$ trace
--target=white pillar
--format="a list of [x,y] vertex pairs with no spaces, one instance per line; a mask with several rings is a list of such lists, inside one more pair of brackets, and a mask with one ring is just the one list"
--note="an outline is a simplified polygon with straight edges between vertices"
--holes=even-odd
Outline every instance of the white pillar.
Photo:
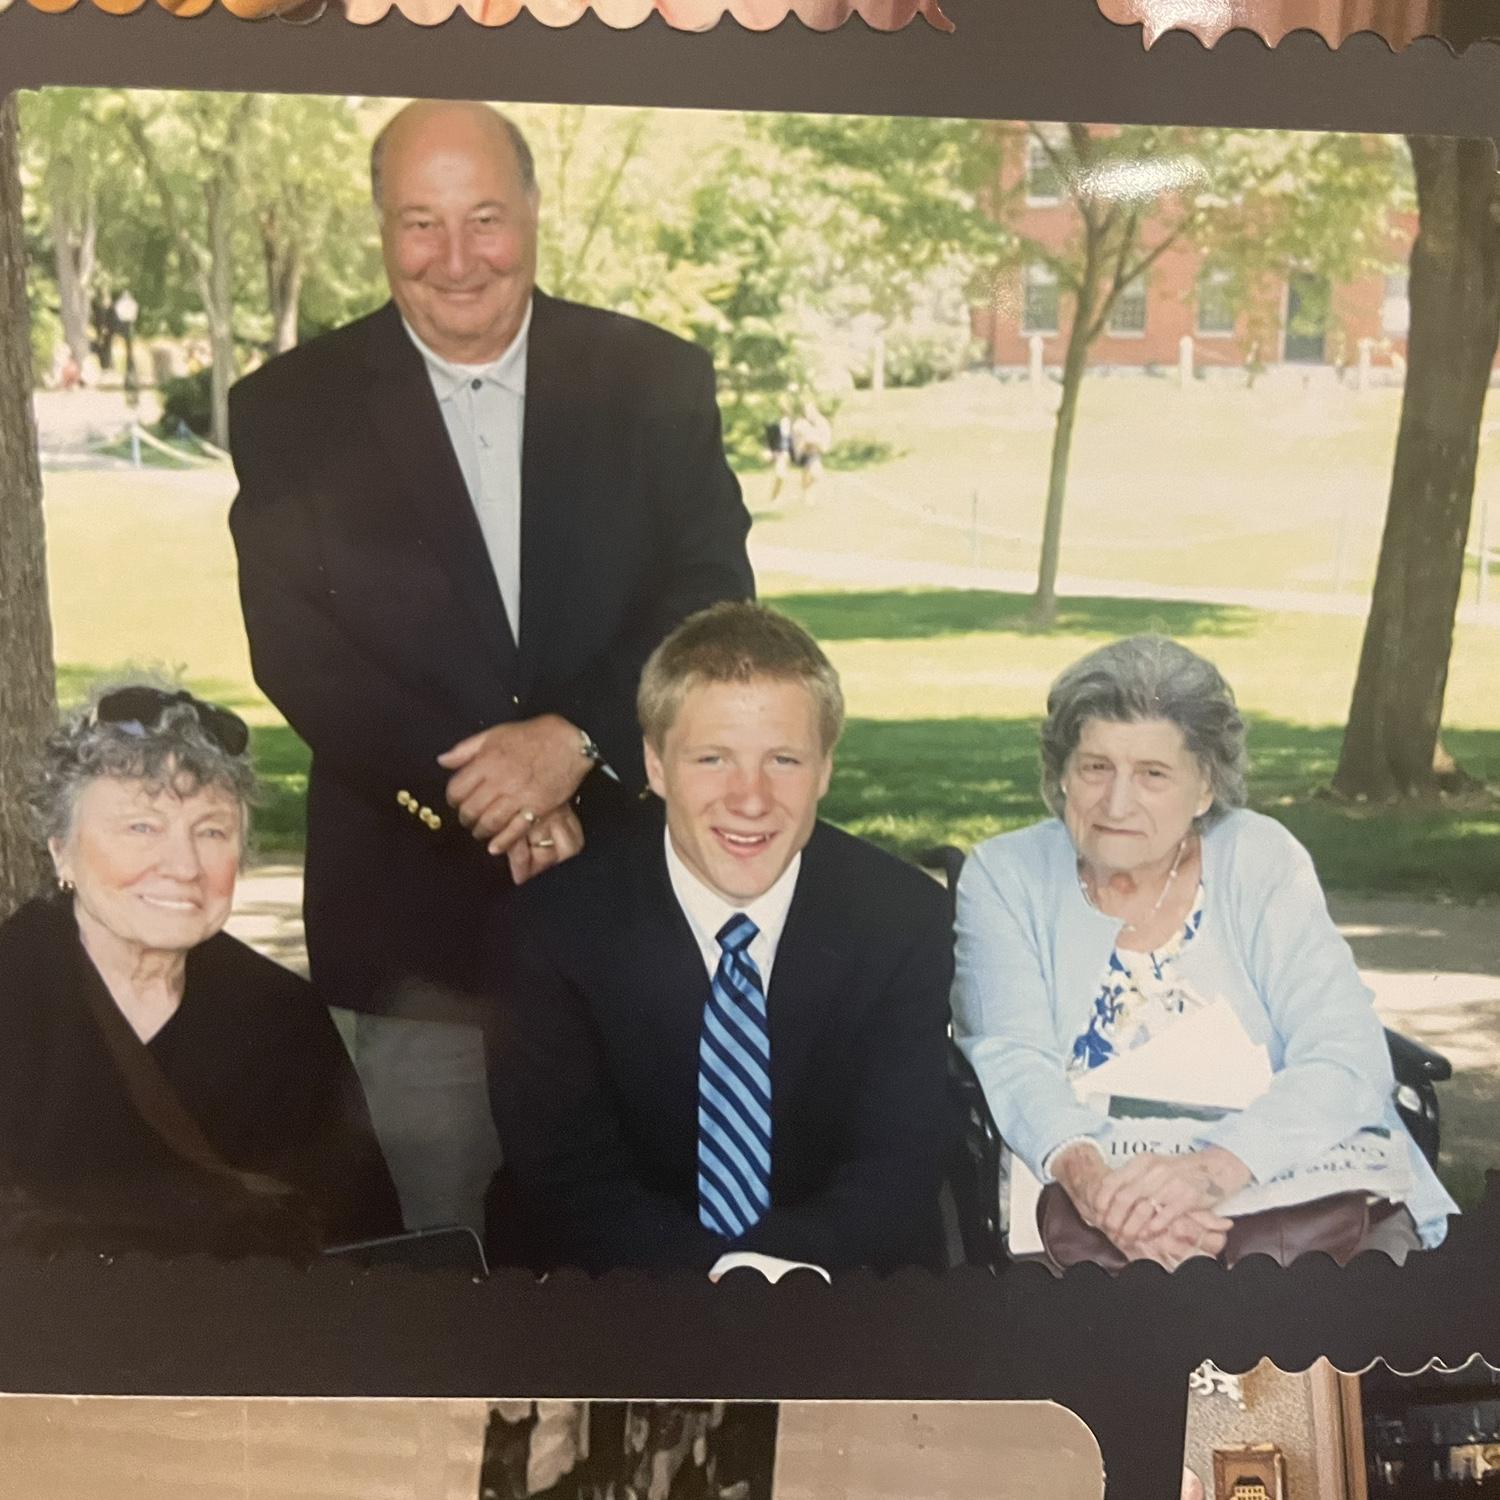
[[1180,385],[1188,389],[1194,377],[1194,341],[1191,335],[1184,334],[1179,341],[1179,359],[1178,364]]

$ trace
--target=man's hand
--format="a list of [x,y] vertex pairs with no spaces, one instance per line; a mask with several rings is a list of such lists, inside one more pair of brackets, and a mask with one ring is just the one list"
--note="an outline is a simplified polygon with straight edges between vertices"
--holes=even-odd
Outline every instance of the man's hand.
[[518,886],[549,868],[579,853],[584,846],[584,834],[580,823],[570,804],[565,803],[536,820],[527,830],[527,836],[512,843],[506,852],[513,881]]
[[452,772],[445,797],[476,840],[485,841],[491,854],[506,853],[532,830],[542,815],[567,803],[592,765],[580,751],[580,731],[559,715],[547,714],[530,720],[494,726],[462,741],[438,757],[439,764]]

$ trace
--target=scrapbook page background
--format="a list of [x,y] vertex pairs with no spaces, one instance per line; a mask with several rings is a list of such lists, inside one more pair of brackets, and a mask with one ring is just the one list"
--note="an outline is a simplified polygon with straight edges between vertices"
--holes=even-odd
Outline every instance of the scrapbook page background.
[[[1274,99],[1266,92],[1267,80],[1278,77],[1273,65],[1267,64],[1271,71],[1262,71],[1261,61],[1231,47],[1222,62],[1214,65],[1214,70],[1200,71],[1197,61],[1178,69],[1178,59],[1169,53],[1166,60],[1142,66],[1146,71],[1135,72],[1133,63],[1126,62],[1123,67],[1115,67],[1127,53],[1110,53],[1107,47],[1097,56],[1113,58],[1114,78],[1106,80],[1100,96],[1120,98],[1116,90],[1119,80],[1149,78],[1159,85],[1152,92],[1153,108],[1165,108],[1164,101],[1192,99],[1195,83],[1200,92],[1186,112],[1197,114],[1237,111],[1240,118],[1265,118],[1290,114],[1305,121],[1311,117],[1327,118],[1339,114],[1350,121],[1379,118],[1388,121],[1399,115],[1405,120],[1418,118],[1413,106],[1418,97],[1429,108],[1448,120],[1468,109],[1468,118],[1477,122],[1484,118],[1484,108],[1478,101],[1483,91],[1475,82],[1483,77],[1484,59],[1476,54],[1469,69],[1441,73],[1444,87],[1433,89],[1432,82],[1438,75],[1423,71],[1431,65],[1416,54],[1396,72],[1384,73],[1385,62],[1361,55],[1356,72],[1347,67],[1336,76],[1347,83],[1359,79],[1359,88],[1336,87],[1322,90],[1314,104],[1310,92],[1296,96],[1293,90],[1278,94]],[[1360,1347],[1389,1347],[1403,1340],[1408,1351],[1428,1346],[1422,1340],[1447,1339],[1449,1348],[1458,1349],[1462,1326],[1485,1327],[1486,1309],[1482,1303],[1468,1306],[1462,1321],[1455,1315],[1442,1324],[1443,1332],[1434,1332],[1437,1323],[1430,1318],[1424,1323],[1419,1315],[1424,1298],[1431,1307],[1446,1305],[1435,1282],[1409,1279],[1398,1286],[1380,1281],[1374,1285],[1375,1303],[1382,1309],[1376,1328],[1367,1327],[1368,1298],[1363,1305],[1358,1298],[1339,1300],[1344,1287],[1320,1287],[1314,1268],[1309,1267],[1310,1277],[1299,1278],[1294,1284],[1302,1300],[1290,1299],[1279,1290],[1255,1282],[1255,1277],[1240,1280],[1241,1310],[1249,1324],[1230,1337],[1221,1323],[1194,1335],[1201,1347],[1208,1347],[1202,1340],[1245,1344],[1264,1339],[1289,1341],[1289,1324],[1282,1321],[1283,1316],[1302,1317],[1304,1327],[1310,1330],[1309,1339],[1296,1344],[1301,1353],[1325,1340],[1348,1341],[1356,1328],[1367,1341]],[[246,43],[246,52],[236,53],[237,42],[232,44],[224,32],[207,31],[205,44],[195,46],[195,56],[178,60],[184,70],[198,70],[200,78],[208,78],[232,56],[244,56],[250,76],[259,72],[263,77],[285,65],[305,78],[316,74],[317,64],[299,64],[293,51],[263,37]],[[176,1384],[176,1388],[199,1388],[192,1382],[202,1379],[202,1371],[215,1369],[212,1356],[201,1352],[187,1361],[198,1372],[183,1374],[182,1352],[173,1352],[151,1338],[149,1329],[130,1326],[122,1330],[133,1351],[133,1360],[127,1359],[124,1365],[113,1364],[107,1378],[114,1382],[124,1381],[128,1386],[141,1378],[140,1371],[153,1370],[151,1378],[173,1384],[185,1379],[189,1385]],[[1075,1325],[1077,1319],[1092,1320],[1092,1326],[1099,1326],[1099,1319],[1116,1315],[1126,1306],[1142,1314],[1136,1326],[1139,1332],[1159,1325],[1164,1304],[1141,1278],[1135,1278],[1123,1303],[1101,1299],[1091,1283],[1069,1288],[1079,1299],[1065,1309],[1050,1303],[1057,1316],[1050,1326],[1054,1336]],[[968,75],[972,66],[975,79],[983,73],[986,97],[994,97],[993,80],[999,75],[1011,97],[1026,97],[1026,86],[1015,87],[1017,71],[1036,67],[1035,34],[1022,27],[1019,33],[1033,48],[1006,49],[1002,60],[998,29],[993,31],[981,22],[977,35],[979,46],[967,53],[956,71],[960,78]],[[389,1349],[370,1351],[354,1365],[339,1365],[337,1374],[330,1374],[327,1366],[308,1366],[314,1371],[308,1378],[320,1383],[332,1379],[361,1384],[367,1379],[387,1378],[392,1368]],[[969,1366],[969,1373],[961,1376],[956,1366],[946,1378],[976,1381],[994,1391],[1013,1376],[1001,1375],[992,1359],[960,1357],[959,1364]],[[37,1299],[38,1316],[45,1314],[36,1331],[44,1336],[32,1347],[39,1347],[48,1342],[47,1335],[72,1315],[61,1302],[42,1297]],[[1120,1473],[1125,1473],[1133,1459],[1140,1456],[1141,1436],[1129,1422],[1115,1424],[1115,1450],[1122,1455]],[[19,33],[24,45],[10,53],[11,65],[30,70],[44,54],[31,46],[41,34],[28,25]],[[97,1357],[72,1346],[69,1353],[53,1345],[52,1370],[87,1370]],[[1299,51],[1294,44],[1287,67],[1296,67],[1299,77],[1321,77],[1325,83],[1334,77],[1333,73],[1318,73],[1324,64],[1316,59],[1323,55]],[[131,59],[132,68],[148,49],[135,51],[128,34],[115,30],[107,33],[94,30],[73,33],[88,38],[108,37],[121,58]],[[382,65],[391,78],[401,71],[392,62],[397,52],[382,49],[382,37],[373,34],[371,41],[376,50],[364,52],[365,77],[369,77],[372,63],[382,55],[388,60],[373,69],[377,73]],[[33,1388],[45,1388],[48,1383],[48,1361],[41,1364],[29,1363],[25,1369],[12,1365],[12,1378],[30,1382]],[[1205,1309],[1207,1300],[1187,1295],[1182,1302],[1172,1305],[1178,1325]],[[933,1312],[929,1308],[919,1315],[908,1302],[904,1318],[896,1318],[896,1325],[914,1327],[927,1319],[929,1336]],[[1100,73],[1112,70],[1087,59],[1076,75],[1083,88]],[[446,1367],[448,1377],[457,1378],[453,1370],[467,1366],[472,1372],[481,1356],[470,1346],[457,1362]],[[575,1340],[570,1343],[571,1357],[576,1361],[589,1359],[589,1344]],[[1371,1289],[1367,1268],[1358,1268],[1349,1287]],[[918,1369],[920,1373],[902,1379],[935,1379],[932,1368],[907,1363],[906,1370]],[[740,81],[722,77],[714,86],[715,95],[740,86]],[[555,1288],[560,1304],[577,1300],[577,1289]],[[180,1304],[169,1302],[163,1332],[177,1318]],[[929,77],[918,76],[915,97],[933,86]],[[1035,1291],[1040,1303],[1046,1306],[1049,1293],[1026,1282],[1027,1292]],[[655,1381],[663,1380],[663,1365],[655,1359],[649,1361]],[[787,1327],[787,1347],[792,1350],[791,1363],[795,1366],[797,1342]],[[597,83],[601,98],[608,90],[619,88],[618,79],[607,83]],[[288,1290],[284,1285],[270,1296],[271,1307],[284,1298]],[[586,37],[581,55],[598,57]],[[253,1379],[264,1380],[268,1365],[261,1362]],[[990,1303],[995,1315],[995,1329],[1000,1327],[1000,1305]],[[528,57],[527,44],[523,35],[517,57]],[[1185,1290],[1218,1291],[1206,1282]],[[761,1364],[755,1378],[768,1379],[767,1366]],[[1141,95],[1137,94],[1128,102],[1131,108],[1140,107]],[[917,1346],[908,1344],[902,1352],[914,1355]],[[553,1390],[567,1388],[567,1381],[550,1385]],[[965,21],[962,7],[954,7],[954,14]],[[831,82],[834,89],[846,89],[847,83]],[[1065,30],[1073,22],[1064,17],[1060,24]],[[960,1319],[946,1325],[953,1334]],[[1204,91],[1205,80],[1214,80],[1211,89]],[[1102,1431],[1109,1424],[1107,1415],[1099,1425]],[[802,1369],[812,1368],[810,1360],[802,1360]],[[82,1304],[98,1309],[97,1305],[84,1298]],[[196,1304],[200,1316],[205,1310],[203,1303]],[[432,1379],[432,1367],[428,1366],[425,1378]],[[387,1371],[387,1377],[377,1377],[376,1371]],[[963,1341],[959,1338],[953,1347],[961,1349]],[[368,1320],[372,1313],[366,1308],[363,1316]],[[411,56],[402,49],[403,62]],[[1283,1333],[1272,1332],[1273,1327],[1281,1327]],[[980,1297],[973,1306],[979,1306],[985,1299]],[[851,98],[853,93],[845,93],[840,97]],[[1047,113],[1064,113],[1050,108]],[[46,1316],[55,1320],[48,1325]],[[1122,1354],[1124,1346],[1115,1346]],[[1125,109],[1115,112],[1124,116]],[[262,1357],[271,1357],[268,1350]]]

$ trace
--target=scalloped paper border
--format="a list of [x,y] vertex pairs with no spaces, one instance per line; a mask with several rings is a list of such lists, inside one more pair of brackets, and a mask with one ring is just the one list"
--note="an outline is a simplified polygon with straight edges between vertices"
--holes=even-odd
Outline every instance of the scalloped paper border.
[[[615,29],[634,28],[658,13],[673,30],[708,31],[728,17],[752,32],[770,30],[794,16],[813,31],[832,31],[857,15],[874,30],[896,31],[920,17],[936,30],[950,32],[955,29],[938,0],[340,0],[346,19],[358,24],[372,24],[394,8],[418,25],[440,25],[461,8],[474,21],[485,26],[503,26],[516,18],[523,9],[543,24],[555,28],[573,25],[590,12]],[[309,9],[293,0],[218,0],[241,19],[260,19],[281,11]],[[155,0],[177,16],[197,16],[209,10],[216,0]],[[147,4],[149,0],[91,0],[98,8],[115,15],[131,14]],[[84,0],[28,0],[33,7],[47,13],[65,13]],[[1,11],[11,0],[0,0]]]
[[1189,32],[1210,48],[1231,30],[1251,31],[1273,48],[1293,31],[1306,30],[1320,35],[1330,47],[1337,48],[1352,35],[1368,31],[1381,36],[1394,51],[1403,50],[1420,37],[1443,37],[1438,0],[1097,0],[1101,11],[1112,23],[1142,26],[1144,45],[1149,48],[1167,31],[1180,30]]

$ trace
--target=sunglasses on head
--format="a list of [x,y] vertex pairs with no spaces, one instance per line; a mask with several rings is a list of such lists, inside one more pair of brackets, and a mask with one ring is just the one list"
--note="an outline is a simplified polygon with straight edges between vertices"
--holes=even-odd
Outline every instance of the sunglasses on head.
[[240,717],[228,710],[198,699],[185,690],[171,692],[148,686],[130,686],[101,696],[93,711],[93,722],[116,725],[130,733],[141,735],[157,728],[168,709],[180,705],[191,709],[201,729],[226,754],[237,756],[244,753],[249,743],[249,729]]

